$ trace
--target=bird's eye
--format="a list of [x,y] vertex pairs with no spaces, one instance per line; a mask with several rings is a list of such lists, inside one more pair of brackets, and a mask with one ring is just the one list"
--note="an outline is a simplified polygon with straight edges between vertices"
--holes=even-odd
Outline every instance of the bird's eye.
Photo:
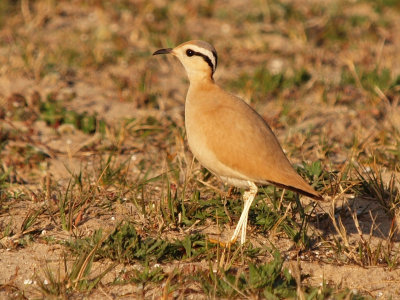
[[190,49],[186,50],[186,54],[189,58],[190,57],[194,55],[194,51]]

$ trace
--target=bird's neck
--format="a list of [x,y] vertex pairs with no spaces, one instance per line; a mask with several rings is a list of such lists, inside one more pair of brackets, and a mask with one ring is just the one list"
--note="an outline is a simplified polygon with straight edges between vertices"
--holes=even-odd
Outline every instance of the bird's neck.
[[195,75],[197,76],[189,76],[190,86],[190,88],[200,88],[204,87],[204,88],[208,86],[213,85],[215,84],[214,80],[210,74],[205,74],[203,73],[202,75],[198,74]]
[[218,86],[211,77],[205,77],[199,80],[191,80],[190,83],[186,98],[186,106],[195,106],[201,103],[205,100],[209,98],[210,98],[210,93],[212,93],[218,88],[220,88]]
[[211,71],[200,70],[185,68],[191,85],[210,83],[212,83],[214,82]]

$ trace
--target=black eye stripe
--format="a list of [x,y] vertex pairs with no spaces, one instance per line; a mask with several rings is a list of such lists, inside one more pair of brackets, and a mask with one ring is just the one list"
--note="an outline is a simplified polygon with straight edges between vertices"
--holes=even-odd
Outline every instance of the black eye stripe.
[[[212,73],[214,73],[216,66],[214,66],[210,58],[206,55],[199,52],[189,49],[187,50],[186,51],[186,55],[189,57],[195,56],[199,56],[202,57],[205,62],[211,67],[212,71]],[[215,60],[216,64],[217,62],[217,57],[215,52],[213,50],[212,54],[213,53]]]
[[214,71],[214,67],[212,62],[210,58],[207,56],[201,53],[195,52],[195,55],[197,55],[203,58],[204,61],[211,67],[212,71],[213,73]]

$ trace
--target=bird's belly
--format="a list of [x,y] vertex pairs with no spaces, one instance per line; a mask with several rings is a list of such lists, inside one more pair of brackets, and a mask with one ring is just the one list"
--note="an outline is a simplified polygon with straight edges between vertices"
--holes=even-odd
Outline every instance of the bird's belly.
[[249,180],[245,180],[231,177],[219,176],[218,176],[225,184],[232,185],[241,188],[248,188],[250,187]]
[[222,163],[216,156],[214,153],[207,148],[206,137],[202,135],[200,131],[192,131],[190,125],[186,124],[187,137],[188,141],[189,147],[193,154],[200,163],[207,169],[218,177],[224,182],[228,184],[233,185],[237,187],[241,187],[245,188],[249,187],[248,181],[253,181],[252,179]]

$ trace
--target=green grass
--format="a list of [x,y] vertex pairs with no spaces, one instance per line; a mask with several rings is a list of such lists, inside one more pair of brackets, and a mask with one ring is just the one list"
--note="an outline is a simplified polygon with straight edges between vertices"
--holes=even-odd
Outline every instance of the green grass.
[[95,287],[99,285],[101,279],[115,267],[115,264],[112,264],[106,268],[102,273],[94,275],[92,267],[94,257],[97,248],[96,246],[89,252],[83,252],[72,262],[72,266],[69,266],[69,260],[65,254],[61,261],[64,265],[60,265],[57,273],[55,274],[51,267],[47,264],[43,267],[42,271],[43,275],[36,274],[36,278],[38,282],[38,286],[40,287],[42,295],[46,297],[59,297],[66,298],[78,294],[76,293],[90,295],[90,293]]
[[[63,124],[71,124],[77,129],[81,130],[85,133],[92,134],[97,131],[104,134],[106,125],[104,121],[97,118],[95,114],[90,114],[86,112],[82,113],[78,113],[74,111],[69,110],[64,107],[62,101],[57,99],[57,95],[53,94],[49,94],[46,100],[39,102],[40,119],[44,120],[49,126],[56,128]],[[72,102],[73,98],[66,100]]]
[[308,82],[311,78],[310,74],[306,69],[295,70],[293,75],[286,75],[285,72],[274,74],[264,67],[257,68],[253,74],[242,73],[239,77],[228,84],[229,87],[240,90],[249,89],[252,93],[255,92],[253,100],[257,99],[260,101],[263,97],[276,96],[283,92],[286,89],[298,88]]
[[378,169],[374,165],[375,169],[370,170],[363,166],[360,166],[360,168],[356,170],[358,178],[359,178],[360,184],[357,190],[358,194],[362,196],[367,196],[377,200],[377,201],[391,218],[395,218],[396,214],[400,211],[400,192],[396,185],[396,179],[395,175],[391,175],[389,182],[385,184],[382,177],[382,171]]
[[[181,240],[170,241],[151,237],[144,237],[138,234],[133,224],[124,222],[117,226],[107,239],[102,242],[96,254],[97,259],[109,258],[114,261],[127,264],[135,262],[140,262],[146,265],[150,262],[163,262],[177,260],[189,260],[200,256],[204,256],[210,249],[216,246],[206,244],[203,235],[190,235]],[[86,251],[98,243],[99,239],[102,235],[102,231],[99,230],[90,238],[76,240],[69,243],[69,247],[77,253]]]
[[362,88],[376,96],[377,94],[377,87],[379,90],[390,94],[391,90],[392,90],[399,86],[399,78],[392,78],[390,70],[386,68],[379,70],[376,68],[372,70],[360,70],[356,67],[355,72],[351,72],[347,70],[343,71],[342,75],[342,79],[341,83],[344,85],[348,84],[353,85],[361,85]]

